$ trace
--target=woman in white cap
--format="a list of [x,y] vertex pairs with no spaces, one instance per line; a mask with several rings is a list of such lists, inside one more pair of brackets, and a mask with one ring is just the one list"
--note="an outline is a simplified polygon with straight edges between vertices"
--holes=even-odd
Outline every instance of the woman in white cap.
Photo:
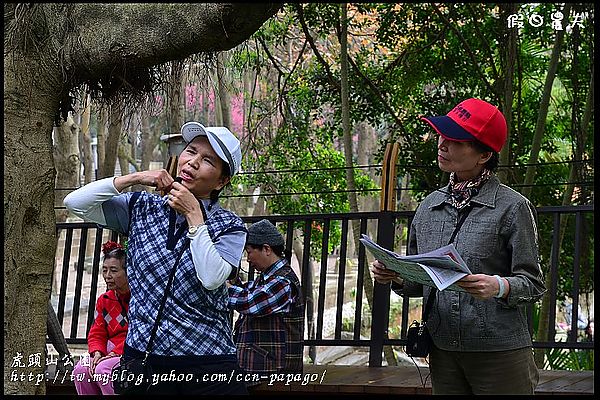
[[[178,182],[164,169],[131,173],[127,175],[102,179],[91,183],[69,194],[63,201],[68,209],[85,220],[92,221],[128,236],[127,273],[130,285],[129,326],[122,363],[146,356],[154,376],[165,377],[151,384],[139,388],[148,394],[248,394],[244,384],[203,378],[223,374],[230,376],[239,370],[229,315],[226,280],[240,264],[246,237],[246,229],[241,219],[232,212],[220,207],[218,197],[221,190],[239,170],[241,161],[240,142],[226,127],[205,127],[196,121],[182,125],[181,133],[187,145],[178,158]],[[164,197],[146,192],[120,192],[135,184],[151,186],[168,194]],[[170,275],[174,269],[174,274],[150,349],[149,342]],[[173,380],[172,375],[187,378]]]
[[429,357],[433,394],[534,394],[539,375],[533,356],[531,335],[528,328],[526,306],[539,300],[546,291],[538,259],[536,212],[530,201],[517,192],[502,184],[493,172],[498,165],[499,153],[507,138],[507,129],[504,116],[496,107],[482,100],[471,98],[460,103],[444,116],[422,118],[438,133],[437,158],[439,169],[451,173],[448,185],[429,194],[417,208],[410,230],[408,254],[426,253],[452,242],[473,273],[457,282],[466,292],[445,290],[439,291],[400,279],[395,272],[388,270],[378,261],[374,262],[371,269],[377,281],[384,284],[392,283],[392,289],[403,296],[423,296],[430,309],[426,326],[433,342]]

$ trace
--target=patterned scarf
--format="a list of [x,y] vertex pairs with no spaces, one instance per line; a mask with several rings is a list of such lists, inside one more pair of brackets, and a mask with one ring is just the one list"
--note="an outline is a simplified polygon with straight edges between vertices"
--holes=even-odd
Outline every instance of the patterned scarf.
[[449,203],[459,210],[469,203],[470,199],[478,193],[480,188],[488,179],[491,175],[491,171],[484,168],[479,175],[469,180],[457,182],[456,174],[453,172],[451,173],[449,183],[451,191],[450,191]]

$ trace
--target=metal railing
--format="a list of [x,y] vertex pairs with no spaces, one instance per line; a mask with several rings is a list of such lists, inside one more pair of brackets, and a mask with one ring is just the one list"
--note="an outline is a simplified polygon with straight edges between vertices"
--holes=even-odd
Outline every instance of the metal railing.
[[[411,313],[420,319],[421,299],[400,298],[390,292],[389,285],[374,284],[371,297],[364,288],[370,262],[363,246],[355,246],[350,225],[359,224],[361,234],[368,234],[382,246],[405,255],[407,233],[414,211],[383,211],[351,214],[315,214],[284,216],[276,215],[264,217],[255,216],[242,218],[247,224],[266,218],[277,225],[285,233],[287,250],[295,250],[292,264],[298,271],[307,305],[306,316],[305,345],[312,349],[316,346],[356,346],[369,348],[369,366],[382,365],[382,348],[387,345],[404,346]],[[53,301],[68,344],[85,344],[88,330],[93,321],[96,299],[104,290],[100,273],[101,245],[108,239],[117,240],[117,233],[103,229],[92,223],[57,223],[57,230],[59,237],[53,294]],[[539,217],[550,216],[553,222],[539,225],[540,237],[551,232],[552,248],[549,260],[550,280],[546,284],[550,298],[550,309],[548,333],[549,341],[533,341],[536,348],[593,349],[593,343],[580,340],[577,336],[577,316],[581,267],[581,245],[584,238],[583,219],[586,214],[593,217],[594,205],[585,206],[543,207],[537,209]],[[572,281],[573,315],[570,333],[563,342],[556,340],[556,314],[559,257],[573,257]],[[575,216],[573,254],[559,254],[558,247],[560,231],[559,227],[561,215]],[[400,309],[400,322],[390,320],[390,305]],[[533,306],[529,305],[528,313],[532,324]],[[254,271],[249,269],[247,279],[253,279]],[[242,270],[248,265],[243,261]]]

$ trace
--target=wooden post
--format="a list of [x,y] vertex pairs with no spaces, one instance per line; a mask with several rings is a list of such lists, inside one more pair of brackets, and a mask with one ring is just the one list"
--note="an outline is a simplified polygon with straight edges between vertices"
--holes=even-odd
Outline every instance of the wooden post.
[[395,188],[396,184],[396,166],[399,149],[399,145],[396,141],[395,143],[387,143],[384,155],[381,182],[380,211],[395,211],[396,205],[396,192]]

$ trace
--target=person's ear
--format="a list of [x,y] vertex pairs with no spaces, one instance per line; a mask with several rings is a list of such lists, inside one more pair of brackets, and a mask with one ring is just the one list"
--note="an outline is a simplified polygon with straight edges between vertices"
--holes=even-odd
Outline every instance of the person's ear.
[[485,152],[481,153],[480,158],[480,159],[478,162],[478,164],[484,164],[491,159],[493,153],[488,151],[489,152]]
[[219,191],[221,190],[230,182],[231,178],[232,177],[226,176],[220,178],[219,186],[214,189]]

